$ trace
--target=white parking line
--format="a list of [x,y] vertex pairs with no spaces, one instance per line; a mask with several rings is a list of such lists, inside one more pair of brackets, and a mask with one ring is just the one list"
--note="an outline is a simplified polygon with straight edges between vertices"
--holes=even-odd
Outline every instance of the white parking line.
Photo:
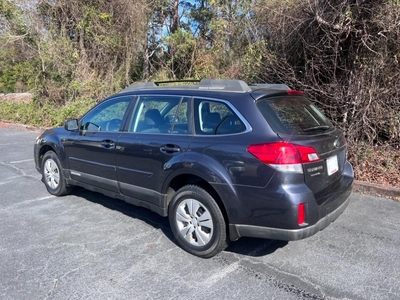
[[25,200],[28,201],[37,201],[46,200],[52,198],[56,198],[56,196],[52,195],[48,195],[50,196],[46,196],[39,198],[32,199],[30,200]]
[[34,159],[25,159],[27,160],[14,161],[8,162],[11,164],[15,164],[27,162],[34,161]]
[[15,203],[9,206],[3,207],[5,208],[0,208],[0,211],[8,211],[14,208],[19,206],[24,205],[27,203],[31,202],[47,200],[52,198],[56,198],[56,196],[50,195],[48,196],[32,199],[30,199],[24,200],[20,202]]
[[32,142],[17,142],[13,143],[0,143],[0,146],[8,146],[15,145],[28,144],[32,144]]

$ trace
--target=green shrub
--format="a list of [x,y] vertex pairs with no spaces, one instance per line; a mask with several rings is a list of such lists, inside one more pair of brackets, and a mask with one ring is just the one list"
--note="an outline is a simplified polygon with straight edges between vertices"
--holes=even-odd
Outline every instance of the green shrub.
[[14,122],[33,126],[44,127],[62,126],[66,119],[79,117],[95,104],[95,101],[77,101],[57,108],[53,103],[40,104],[33,100],[31,103],[14,103],[0,102],[0,111],[1,119]]

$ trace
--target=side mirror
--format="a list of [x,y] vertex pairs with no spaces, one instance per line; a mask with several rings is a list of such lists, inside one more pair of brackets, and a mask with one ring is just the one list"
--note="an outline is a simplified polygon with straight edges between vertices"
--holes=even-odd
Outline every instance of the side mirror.
[[76,119],[69,119],[71,120],[67,120],[64,125],[65,130],[69,131],[73,131],[78,130],[78,120]]

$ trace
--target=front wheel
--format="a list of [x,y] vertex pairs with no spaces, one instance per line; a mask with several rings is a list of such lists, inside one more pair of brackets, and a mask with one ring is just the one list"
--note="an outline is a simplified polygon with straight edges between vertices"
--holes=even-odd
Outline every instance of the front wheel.
[[190,253],[200,257],[207,258],[214,256],[226,248],[228,244],[226,225],[222,212],[218,205],[211,195],[205,190],[197,186],[191,185],[187,185],[177,191],[171,201],[169,208],[169,220],[172,231],[177,241],[182,248]]
[[43,157],[42,164],[42,180],[44,183],[48,192],[53,195],[60,196],[70,193],[70,188],[66,186],[64,177],[59,159],[57,155],[52,151],[47,151]]

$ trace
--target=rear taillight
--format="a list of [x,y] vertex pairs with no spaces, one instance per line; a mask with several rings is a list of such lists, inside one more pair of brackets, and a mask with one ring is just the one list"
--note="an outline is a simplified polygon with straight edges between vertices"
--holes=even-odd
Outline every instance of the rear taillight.
[[305,205],[306,204],[302,203],[298,205],[298,225],[304,225],[306,223],[305,220]]
[[312,147],[297,145],[285,142],[277,142],[275,143],[250,145],[247,150],[251,154],[261,161],[282,172],[286,172],[303,173],[302,163],[306,163],[319,161],[319,157],[316,152],[316,150]]

